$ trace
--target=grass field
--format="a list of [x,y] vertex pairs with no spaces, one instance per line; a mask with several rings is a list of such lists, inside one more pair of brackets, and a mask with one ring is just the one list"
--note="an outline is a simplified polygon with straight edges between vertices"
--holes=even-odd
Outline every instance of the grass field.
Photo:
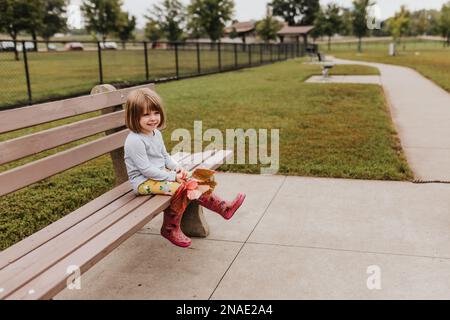
[[[97,51],[88,50],[80,52],[71,51],[53,52],[29,52],[28,57],[31,88],[33,101],[38,101],[81,93],[86,93],[100,81],[99,70],[99,60]],[[112,83],[131,84],[146,81],[145,52],[142,45],[131,50],[103,51],[102,56],[103,79],[104,83]],[[13,52],[0,52],[0,69],[2,73],[0,80],[0,107],[19,104],[27,104],[28,98],[24,61],[15,61]],[[149,79],[167,78],[176,76],[176,61],[174,48],[165,50],[148,50]],[[196,50],[185,50],[179,49],[179,76],[187,76],[197,74],[198,70]],[[216,46],[213,51],[203,47],[200,53],[200,65],[202,73],[218,71],[219,67],[218,51]],[[235,66],[234,51],[230,47],[221,49],[221,59],[222,69],[232,68]],[[237,55],[238,59],[238,66],[246,66],[249,62],[249,55],[248,51],[239,50]],[[267,48],[262,55],[263,63],[278,58],[278,52],[271,52]],[[260,49],[253,48],[252,55],[252,63],[255,64],[261,61]]]
[[338,45],[332,47],[332,51],[326,52],[339,58],[366,61],[399,65],[409,67],[414,69],[446,90],[450,93],[450,48],[442,48],[442,45],[436,46],[431,43],[416,44],[415,46],[406,44],[405,51],[401,45],[397,48],[397,56],[388,56],[388,44],[384,43],[363,47],[363,53],[358,53],[355,49],[349,50],[344,46],[340,47]]
[[[440,50],[444,48],[444,44],[443,41],[431,40],[423,40],[415,38],[404,38],[398,46],[399,50],[407,51],[426,50]],[[357,51],[358,45],[357,38],[352,41],[345,42],[341,41],[331,43],[331,50],[328,50],[328,46],[326,42],[322,42],[319,44],[320,48],[320,51],[328,52],[331,51]],[[388,46],[392,41],[392,39],[386,38],[379,40],[376,38],[366,38],[362,43],[363,51],[368,51],[379,50],[383,51],[388,52]]]
[[[218,128],[224,133],[226,129],[280,129],[280,174],[289,175],[367,179],[407,180],[412,178],[392,125],[381,88],[375,85],[331,84],[306,84],[303,80],[321,71],[318,65],[307,65],[299,59],[265,66],[158,85],[157,90],[164,99],[168,116],[168,127],[163,133],[169,151],[177,142],[170,141],[171,132],[180,127],[192,131],[194,120],[203,120],[203,130]],[[112,188],[114,184],[112,165],[109,156],[103,156],[85,164],[4,197],[0,198],[0,248],[5,248],[42,228]],[[0,141],[26,134],[95,115],[96,113],[0,135]],[[359,66],[336,66],[334,73],[376,74],[378,70]],[[262,165],[224,165],[220,170],[259,174]],[[56,152],[52,150],[35,156],[0,167],[0,172]],[[71,144],[70,147],[95,138],[95,136]],[[64,150],[70,146],[65,146],[56,150]]]

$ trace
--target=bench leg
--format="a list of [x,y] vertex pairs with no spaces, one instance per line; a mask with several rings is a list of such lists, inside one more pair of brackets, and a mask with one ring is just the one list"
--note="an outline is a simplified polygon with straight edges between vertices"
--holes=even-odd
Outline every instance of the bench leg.
[[181,226],[182,229],[185,234],[190,237],[195,237],[206,238],[209,234],[209,227],[207,223],[201,206],[195,201],[194,201],[189,204],[183,216]]

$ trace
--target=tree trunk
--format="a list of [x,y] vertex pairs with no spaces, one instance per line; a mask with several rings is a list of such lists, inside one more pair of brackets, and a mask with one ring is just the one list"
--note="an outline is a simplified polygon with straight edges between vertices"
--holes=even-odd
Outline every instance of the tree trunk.
[[361,37],[359,37],[358,44],[358,52],[360,52],[361,54],[362,50],[362,44],[361,46],[362,41]]
[[13,33],[11,34],[10,35],[14,42],[14,48],[15,60],[18,61],[20,60],[19,55],[19,53],[17,49],[17,35]]
[[[38,51],[37,44],[37,36],[35,31],[32,31],[32,35],[33,43],[34,47],[32,51],[36,52]],[[25,51],[25,48],[24,49]]]
[[331,49],[331,36],[328,36],[328,51],[332,50]]

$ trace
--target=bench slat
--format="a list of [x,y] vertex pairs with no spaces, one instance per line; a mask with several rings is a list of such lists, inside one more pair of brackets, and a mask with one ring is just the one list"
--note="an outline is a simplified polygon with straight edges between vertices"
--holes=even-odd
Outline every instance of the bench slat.
[[[111,227],[108,231],[103,233],[88,243],[81,249],[60,261],[54,266],[5,299],[47,299],[51,298],[66,287],[67,271],[67,267],[74,265],[80,266],[81,273],[85,272],[117,247],[132,235],[139,231],[163,210],[168,206],[169,202],[168,197],[156,196],[128,215],[123,219]],[[33,290],[34,294],[29,294],[30,290]]]
[[0,165],[16,160],[78,140],[112,129],[125,126],[125,111],[120,111],[109,114],[96,117],[70,124],[65,125],[47,130],[6,141],[0,143]]
[[131,191],[131,186],[129,182],[126,182],[88,203],[82,207],[76,210],[39,231],[6,249],[0,253],[0,271],[7,265],[16,261],[27,254],[64,232],[72,226],[77,224],[87,218],[94,213],[109,205],[127,193]]
[[98,94],[85,96],[69,99],[46,103],[17,109],[2,111],[0,113],[0,133],[8,132],[66,118],[99,110],[114,106],[120,105],[126,102],[129,93],[135,89],[144,88],[149,88],[154,90],[154,84],[147,84],[145,85]]
[[[7,266],[0,273],[0,282],[4,290],[0,295],[0,299],[2,299],[14,291],[14,289],[22,286],[71,253],[112,226],[141,205],[148,201],[148,197],[134,197],[132,200],[122,207],[108,215],[108,210],[102,210],[56,238],[50,243],[48,243],[35,250],[15,263]],[[83,232],[79,227],[84,226]]]
[[43,243],[38,247],[31,251],[27,252],[27,254],[14,261],[8,261],[9,264],[0,270],[0,283],[3,283],[6,279],[4,278],[10,278],[20,271],[19,269],[23,265],[32,265],[33,263],[38,261],[39,256],[45,256],[48,254],[52,254],[56,246],[64,246],[68,237],[72,234],[76,234],[99,221],[100,221],[109,215],[123,207],[137,197],[132,192],[128,192],[107,206],[81,220],[74,225],[66,225],[66,230],[53,238],[49,241]]
[[[155,196],[107,230],[88,242],[81,248],[65,258],[12,294],[7,297],[7,299],[50,299],[66,287],[66,281],[71,276],[67,274],[68,266],[76,265],[80,267],[81,274],[85,272],[122,243],[132,235],[143,228],[147,224],[158,214],[154,212],[160,211],[169,205],[170,198],[162,196]],[[214,170],[218,168],[230,154],[227,150],[226,152],[218,151],[204,164],[199,167],[206,167]],[[219,161],[216,165],[212,157]]]
[[0,174],[0,196],[10,193],[54,175],[81,164],[112,151],[123,147],[125,140],[130,131],[127,129],[110,135],[82,145],[33,162],[7,171]]
[[[0,270],[9,264],[14,262],[35,249],[61,234],[73,226],[77,224],[103,208],[109,205],[124,195],[132,190],[131,185],[128,181],[111,190],[80,208],[62,218],[36,233],[28,237],[14,245],[0,252]],[[174,160],[182,163],[190,154],[184,153],[178,153],[172,156]]]
[[[102,209],[69,229],[64,233],[31,252],[15,263],[6,267],[0,271],[0,282],[4,288],[3,293],[0,293],[0,299],[6,296],[22,285],[29,281],[75,250],[89,240],[102,233],[138,207],[149,200],[152,197],[137,197],[133,194],[124,195],[127,199],[119,206],[114,207],[110,206]],[[169,204],[170,198],[165,197]]]

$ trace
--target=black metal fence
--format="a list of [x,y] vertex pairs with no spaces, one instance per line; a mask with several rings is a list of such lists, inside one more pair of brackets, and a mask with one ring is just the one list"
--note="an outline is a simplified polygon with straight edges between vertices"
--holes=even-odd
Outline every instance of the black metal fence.
[[177,43],[161,42],[156,43],[146,42],[66,42],[20,41],[15,43],[9,40],[0,40],[0,108],[10,108],[75,96],[88,93],[93,86],[104,83],[110,83],[120,88],[144,83],[168,81],[256,66],[302,56],[308,53],[314,53],[318,48],[314,45],[305,46],[301,43],[269,44],[198,43],[184,42]]

